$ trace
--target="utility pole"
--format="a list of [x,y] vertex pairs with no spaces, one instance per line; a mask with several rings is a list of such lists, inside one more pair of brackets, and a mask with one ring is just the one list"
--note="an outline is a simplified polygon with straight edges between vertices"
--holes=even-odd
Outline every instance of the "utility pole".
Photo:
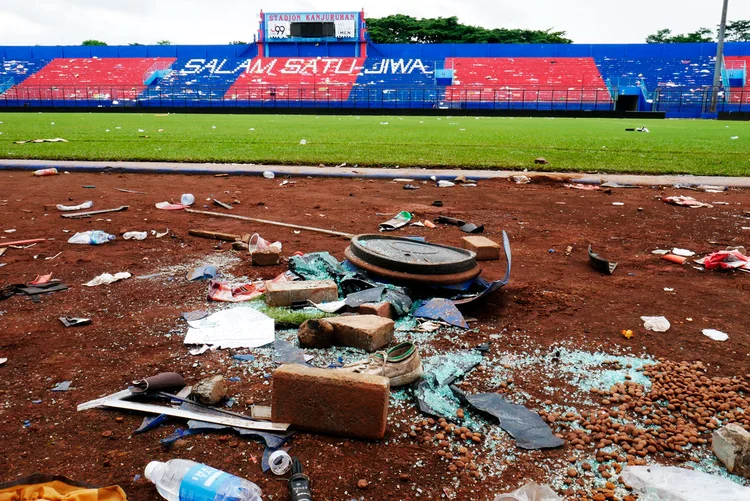
[[710,112],[715,114],[717,110],[718,92],[721,82],[721,73],[726,25],[727,24],[728,0],[723,0],[723,8],[718,40],[713,83],[713,87],[711,95],[711,99]]

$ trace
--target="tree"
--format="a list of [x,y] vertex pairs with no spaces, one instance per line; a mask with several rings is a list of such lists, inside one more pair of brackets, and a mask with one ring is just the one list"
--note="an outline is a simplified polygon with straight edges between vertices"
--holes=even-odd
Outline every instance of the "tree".
[[87,40],[83,41],[81,45],[84,46],[107,46],[107,43],[102,41],[91,39],[93,40]]
[[127,45],[132,46],[143,46],[143,44],[135,42],[134,43],[130,43]]
[[172,45],[171,41],[167,40],[162,40],[157,42],[157,45],[164,45],[169,46],[167,45]]
[[248,45],[248,43],[243,41],[234,41],[230,42],[230,45]]
[[672,31],[669,29],[663,29],[659,30],[654,34],[648,35],[645,42],[650,44],[661,43],[693,43],[714,42],[713,31],[708,28],[699,28],[698,30],[685,34],[680,34],[672,35]]
[[507,29],[503,28],[493,29],[461,24],[456,16],[445,18],[427,18],[417,19],[408,15],[397,14],[381,18],[367,18],[367,28],[371,41],[375,43],[399,43],[403,44],[420,43],[441,43],[452,44],[473,43],[477,44],[486,43],[553,43],[570,44],[573,40],[567,39],[565,31]]
[[750,42],[750,20],[736,20],[728,23],[726,27],[726,40],[733,42]]

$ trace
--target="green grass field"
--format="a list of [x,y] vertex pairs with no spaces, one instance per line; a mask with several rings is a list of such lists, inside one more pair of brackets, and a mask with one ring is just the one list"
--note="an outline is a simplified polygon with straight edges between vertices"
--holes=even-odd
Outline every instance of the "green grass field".
[[[344,162],[366,166],[403,166],[533,169],[641,173],[686,173],[700,175],[750,176],[750,123],[689,120],[651,120],[516,118],[357,116],[235,115],[176,114],[165,116],[151,114],[31,113],[0,113],[0,158],[19,159],[117,160],[336,165]],[[16,140],[63,137],[68,143],[15,145]],[[646,125],[651,133],[626,132],[624,129]],[[548,166],[535,166],[532,160],[541,156],[550,161]]]

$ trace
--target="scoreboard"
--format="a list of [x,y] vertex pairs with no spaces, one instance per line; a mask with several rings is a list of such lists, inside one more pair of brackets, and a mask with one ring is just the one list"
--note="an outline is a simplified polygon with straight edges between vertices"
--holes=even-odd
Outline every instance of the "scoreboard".
[[353,42],[360,41],[360,23],[361,17],[359,12],[333,12],[329,13],[262,13],[261,28],[265,36],[261,37],[266,42],[317,42],[330,41]]

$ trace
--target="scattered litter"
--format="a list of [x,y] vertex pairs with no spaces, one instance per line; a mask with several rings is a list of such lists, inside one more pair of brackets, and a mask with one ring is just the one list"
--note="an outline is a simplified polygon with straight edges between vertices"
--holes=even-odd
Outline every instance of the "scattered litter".
[[713,206],[709,204],[701,202],[692,197],[686,196],[671,196],[662,199],[665,203],[693,208],[700,208],[704,207],[709,208],[713,208]]
[[675,255],[683,257],[691,257],[695,255],[695,252],[689,250],[687,249],[675,248],[670,252]]
[[430,221],[429,220],[425,220],[423,223],[424,226],[428,228],[432,229],[436,228],[436,225]]
[[715,269],[726,270],[733,269],[750,270],[750,259],[748,257],[738,250],[725,250],[712,253],[696,262],[703,265],[707,271]]
[[305,139],[301,139],[299,144],[302,145],[306,145],[307,143],[307,141]]
[[56,392],[64,392],[68,391],[71,385],[72,381],[65,381],[58,383],[55,387],[51,389],[51,391]]
[[451,217],[440,215],[435,221],[442,224],[448,224],[458,226],[460,230],[466,233],[478,234],[484,232],[484,226],[480,225],[478,226],[472,223],[468,223],[463,220]]
[[539,157],[534,160],[534,164],[540,165],[544,165],[549,164],[549,161],[547,160],[543,157]]
[[144,195],[148,193],[140,191],[125,189],[119,188],[115,188],[115,190],[126,193],[138,194],[142,194]]
[[416,186],[411,184],[407,184],[403,186],[404,191],[405,190],[418,190],[420,186]]
[[278,241],[271,243],[261,237],[258,233],[254,233],[248,240],[248,249],[250,253],[263,252],[275,252],[280,253],[282,249],[282,243]]
[[35,279],[33,281],[29,282],[29,285],[43,285],[49,283],[52,277],[52,274],[49,274],[45,275],[37,275]]
[[204,344],[203,346],[189,350],[189,354],[193,356],[198,356],[204,353],[210,349],[210,346]]
[[162,232],[161,233],[155,230],[151,230],[151,234],[156,238],[158,239],[163,237],[169,234],[169,230],[167,227],[166,231]]
[[[275,174],[273,172],[269,171],[264,171],[263,173],[263,177],[267,179],[273,179],[275,178]],[[302,144],[304,144],[303,142]]]
[[500,395],[496,393],[484,393],[465,396],[470,405],[481,411],[492,415],[499,420],[499,425],[515,439],[519,448],[528,449],[556,448],[564,444],[564,440],[557,438],[549,427],[542,419],[540,415],[521,405],[509,403]]
[[612,205],[615,206],[623,206],[626,204],[622,202],[613,202]]
[[622,330],[621,333],[626,339],[630,339],[634,337],[634,333],[633,331],[628,329],[629,330]]
[[409,223],[413,217],[412,214],[407,211],[402,211],[393,218],[379,225],[381,231],[392,231],[402,227]]
[[621,477],[623,483],[630,486],[640,499],[659,501],[703,501],[710,500],[733,501],[745,501],[750,498],[750,487],[744,487],[726,478],[691,469],[667,466],[651,465],[647,466],[626,466],[623,470]]
[[437,186],[441,188],[450,187],[456,186],[455,185],[455,183],[450,181],[444,180],[440,180],[437,182]]
[[556,494],[551,488],[546,485],[540,485],[535,482],[531,482],[508,494],[501,494],[495,497],[494,501],[562,501],[563,499]]
[[56,208],[60,211],[75,211],[87,209],[91,208],[93,205],[93,201],[88,201],[81,204],[74,206],[68,206],[60,204],[56,205]]
[[250,307],[236,307],[220,311],[202,319],[188,322],[190,327],[184,340],[184,344],[205,344],[219,348],[255,348],[272,343],[275,337],[274,324],[273,319]]
[[434,298],[422,304],[413,312],[413,316],[417,318],[426,318],[430,320],[442,321],[456,327],[468,329],[468,325],[463,316],[451,300],[440,298]]
[[282,450],[277,450],[270,455],[269,462],[270,468],[273,474],[280,476],[286,474],[291,468],[292,460],[288,453]]
[[190,272],[186,273],[186,279],[189,281],[193,281],[209,279],[214,279],[218,274],[218,267],[211,265],[207,265],[196,268]]
[[661,316],[640,316],[641,320],[644,321],[643,327],[647,330],[655,332],[667,332],[671,326],[669,322],[665,317]]
[[414,392],[420,411],[424,413],[454,421],[461,403],[450,387],[453,382],[462,377],[483,361],[483,355],[475,351],[465,351],[433,357],[433,362]]
[[523,175],[514,175],[516,176],[511,176],[510,179],[517,184],[527,184],[531,183],[531,179],[527,176]]
[[568,184],[564,184],[564,187],[571,189],[583,190],[590,191],[598,190],[601,188],[597,185],[594,185],[578,183],[570,183]]
[[[7,500],[60,500],[73,501],[90,500],[113,501],[127,501],[127,496],[121,487],[117,485],[99,488],[80,482],[72,480],[62,475],[42,474],[38,473],[30,476],[15,478],[10,482],[0,484],[0,499]],[[24,428],[28,427],[24,420]]]
[[67,243],[72,244],[99,245],[115,240],[115,236],[100,230],[91,230],[89,231],[77,233],[68,239]]
[[666,255],[662,255],[662,259],[666,260],[673,263],[682,265],[686,264],[687,260],[687,258],[685,257],[679,256],[672,254],[664,254]]
[[91,319],[87,318],[71,317],[59,317],[59,319],[63,324],[66,328],[80,326],[87,325],[91,324]]
[[614,272],[618,265],[618,262],[611,262],[607,260],[602,258],[597,254],[593,252],[591,244],[589,245],[588,252],[589,256],[589,260],[592,267],[598,271],[610,275]]
[[208,298],[213,301],[237,303],[252,300],[262,295],[265,291],[265,281],[259,281],[235,285],[227,282],[222,282],[211,280],[209,284]]
[[620,183],[612,181],[608,181],[600,184],[600,188],[609,188],[630,189],[641,188],[637,185]]
[[3,364],[7,363],[8,359],[9,358],[0,358],[0,366],[5,365]]
[[657,249],[650,252],[653,253],[651,254],[663,256],[669,254],[670,252],[669,250],[661,249]]
[[216,199],[212,199],[213,203],[225,209],[229,210],[233,210],[233,206],[231,206],[231,205]]
[[74,219],[87,218],[93,215],[108,213],[119,212],[127,210],[130,206],[121,206],[116,208],[94,211],[82,212],[78,212],[67,214],[61,214],[61,217],[70,219]]
[[130,231],[132,232],[127,232],[123,234],[123,238],[126,240],[145,240],[149,234],[145,231],[140,232],[136,231]]
[[180,204],[174,204],[164,201],[166,202],[160,202],[155,204],[156,209],[167,210],[182,210],[186,208],[187,208],[187,206]]
[[251,362],[255,360],[255,356],[250,354],[243,354],[239,355],[233,355],[233,359],[246,362]]
[[708,337],[713,340],[718,341],[724,341],[728,340],[729,335],[719,330],[711,329],[703,329],[702,334]]
[[38,243],[47,241],[44,239],[38,238],[40,239],[34,239],[17,241],[5,242],[0,242],[0,248],[7,247],[14,247],[30,244],[32,245]]
[[[24,140],[16,141],[13,143],[17,144],[38,143],[55,143],[62,142],[67,143],[68,141],[62,138],[54,138],[50,139],[42,139]],[[46,173],[41,175],[47,175]]]
[[120,272],[113,275],[108,273],[105,273],[101,275],[96,277],[90,281],[84,284],[85,286],[92,287],[103,285],[108,285],[118,281],[127,279],[133,276],[128,272]]
[[180,204],[186,206],[190,206],[194,204],[195,202],[195,198],[193,194],[187,193],[186,194],[182,194],[180,200]]

